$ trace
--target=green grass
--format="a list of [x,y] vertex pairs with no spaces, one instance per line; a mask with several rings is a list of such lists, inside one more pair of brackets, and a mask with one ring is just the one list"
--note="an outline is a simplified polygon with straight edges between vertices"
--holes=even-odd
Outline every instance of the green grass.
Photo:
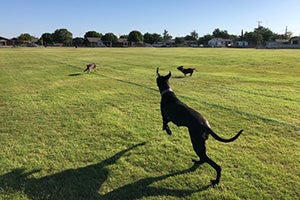
[[[262,199],[297,199],[300,195],[300,78],[300,50],[219,49],[165,48],[90,49],[86,48],[13,48],[0,50],[0,148],[0,199],[162,199]],[[196,169],[192,168],[191,158],[197,158],[192,148],[187,129],[170,124],[173,134],[169,136],[161,130],[160,97],[155,80],[156,76],[155,71],[159,65],[161,75],[172,71],[171,86],[180,99],[206,116],[215,132],[225,138],[233,137],[241,128],[245,131],[236,142],[226,144],[215,141],[211,136],[207,143],[208,155],[223,168],[221,182],[216,188],[208,187],[209,180],[215,177],[215,172],[209,165],[205,164]],[[179,65],[198,68],[193,77],[185,77],[175,68]],[[95,62],[100,67],[99,71],[88,74],[83,73],[86,63]]]

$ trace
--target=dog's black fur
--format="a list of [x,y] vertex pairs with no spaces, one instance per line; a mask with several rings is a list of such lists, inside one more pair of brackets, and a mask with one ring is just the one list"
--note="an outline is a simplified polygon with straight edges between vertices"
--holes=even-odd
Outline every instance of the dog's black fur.
[[92,71],[92,70],[97,71],[98,69],[95,63],[91,63],[87,65],[85,70],[84,71],[84,72],[88,72],[88,73]]
[[186,68],[186,70],[183,66],[179,66],[176,68],[184,74],[185,77],[187,75],[185,74],[190,74],[191,77],[195,69],[196,72],[196,69],[194,68]]
[[243,130],[239,131],[237,135],[230,139],[223,139],[213,132],[208,122],[205,117],[193,109],[189,107],[178,99],[172,90],[169,85],[169,79],[171,76],[171,72],[165,76],[161,76],[158,72],[158,67],[157,70],[157,80],[156,78],[157,85],[161,94],[161,113],[163,121],[163,128],[170,136],[172,133],[168,125],[168,122],[172,122],[178,126],[185,126],[188,128],[190,136],[194,151],[200,159],[199,161],[193,160],[194,164],[202,164],[206,162],[213,167],[217,171],[217,175],[215,180],[211,180],[211,184],[215,185],[219,183],[221,175],[221,167],[208,157],[206,152],[205,142],[208,138],[209,133],[214,138],[219,141],[224,142],[231,142],[237,139]]

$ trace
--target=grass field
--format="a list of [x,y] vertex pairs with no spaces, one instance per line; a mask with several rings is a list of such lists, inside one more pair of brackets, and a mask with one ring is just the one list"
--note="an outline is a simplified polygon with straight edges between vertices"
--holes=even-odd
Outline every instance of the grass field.
[[[136,48],[118,49],[104,48],[100,49],[78,48],[14,48],[0,50],[0,149],[0,199],[171,199],[299,199],[300,193],[300,50],[217,49],[171,48]],[[207,142],[207,154],[223,168],[220,184],[216,188],[209,187],[210,179],[215,178],[215,171],[206,163],[195,170],[191,158],[197,158],[193,151],[187,129],[169,123],[174,135],[169,136],[161,130],[160,97],[155,80],[156,76],[155,71],[159,65],[161,74],[172,72],[170,83],[172,88],[180,99],[206,116],[215,132],[226,139],[234,135],[241,129],[245,130],[238,140],[228,144],[220,143],[211,137]],[[175,68],[179,65],[198,69],[192,77],[185,77]],[[87,74],[83,73],[86,64],[96,62],[100,70]]]

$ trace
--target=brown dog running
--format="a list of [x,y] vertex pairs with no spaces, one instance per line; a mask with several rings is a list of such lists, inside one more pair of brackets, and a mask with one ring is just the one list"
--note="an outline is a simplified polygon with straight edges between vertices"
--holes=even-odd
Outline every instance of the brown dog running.
[[88,73],[92,71],[92,70],[97,71],[98,69],[95,63],[92,63],[87,65],[85,70],[84,71],[84,72],[88,72]]
[[200,159],[199,161],[193,160],[194,164],[202,164],[206,162],[216,170],[217,175],[215,180],[211,180],[211,184],[214,186],[220,182],[221,172],[221,167],[208,157],[206,153],[205,141],[208,139],[209,134],[215,139],[219,141],[227,143],[236,140],[242,132],[244,130],[240,130],[233,138],[229,139],[223,139],[213,132],[206,118],[202,115],[179,100],[174,93],[169,85],[169,79],[171,76],[171,72],[165,76],[161,76],[158,72],[158,68],[156,69],[157,77],[156,81],[161,95],[161,113],[163,121],[163,128],[170,136],[172,133],[168,125],[168,122],[172,122],[178,126],[185,126],[188,128],[193,148],[196,153]]

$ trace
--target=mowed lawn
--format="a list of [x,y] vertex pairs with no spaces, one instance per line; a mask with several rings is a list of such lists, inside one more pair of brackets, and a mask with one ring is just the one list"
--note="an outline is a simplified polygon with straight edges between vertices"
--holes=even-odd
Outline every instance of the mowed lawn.
[[[300,199],[300,50],[217,49],[177,48],[13,48],[0,50],[0,177],[0,199],[64,199],[69,200],[88,199],[211,199]],[[169,124],[173,132],[172,137],[162,131],[162,121],[160,113],[160,96],[156,84],[156,67],[160,67],[160,71],[162,75],[172,72],[170,83],[172,88],[180,99],[206,116],[215,132],[226,139],[234,136],[240,129],[244,129],[243,134],[234,142],[225,144],[217,141],[210,137],[206,144],[208,155],[217,163],[222,166],[222,175],[220,184],[214,188],[209,186],[210,180],[216,177],[215,171],[207,164],[193,169],[192,158],[197,158],[192,148],[187,128]],[[184,77],[182,73],[175,68],[180,65],[198,69],[192,77]],[[85,65],[94,61],[100,69],[96,72],[84,73]]]

